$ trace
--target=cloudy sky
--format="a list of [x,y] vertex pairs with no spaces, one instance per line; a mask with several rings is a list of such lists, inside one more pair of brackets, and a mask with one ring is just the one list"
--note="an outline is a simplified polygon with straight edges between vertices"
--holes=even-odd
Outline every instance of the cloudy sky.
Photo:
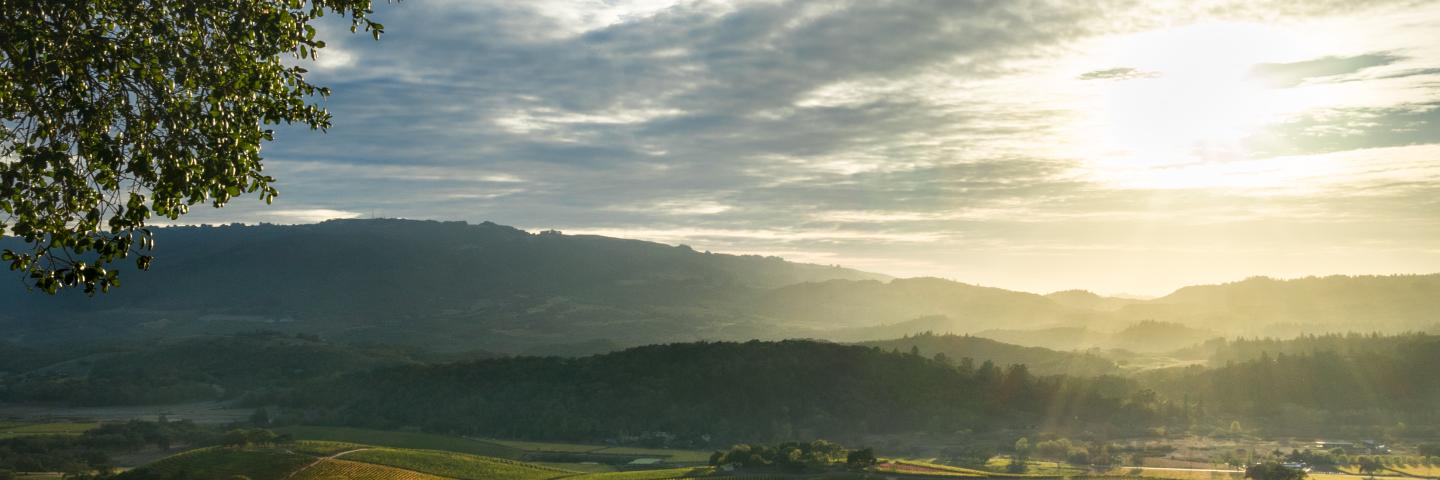
[[221,210],[196,209],[187,221],[304,223],[337,217],[372,216],[477,221],[686,244],[718,252],[757,253],[907,276],[925,275],[1037,292],[1082,288],[1104,293],[1162,294],[1180,285],[1237,280],[1251,276],[1440,271],[1440,2],[1245,1],[1222,2],[958,0],[850,1],[530,0],[526,2],[409,0],[376,8],[388,34],[378,42],[335,26],[321,30],[329,42],[311,77],[335,91],[326,104],[337,119],[328,134],[284,130],[266,149],[267,171],[280,180],[281,197],[273,207],[240,200]]

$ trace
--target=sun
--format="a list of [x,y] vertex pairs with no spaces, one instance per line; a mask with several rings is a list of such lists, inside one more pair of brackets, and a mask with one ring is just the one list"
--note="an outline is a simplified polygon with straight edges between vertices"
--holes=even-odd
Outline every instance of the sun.
[[[1231,185],[1243,180],[1221,178],[1226,162],[1245,159],[1244,141],[1285,113],[1275,94],[1250,74],[1254,65],[1293,55],[1294,46],[1282,31],[1264,25],[1223,23],[1200,25],[1136,34],[1117,40],[1116,46],[1104,60],[1126,72],[1126,76],[1100,81],[1097,94],[1104,98],[1092,114],[1100,128],[1093,132],[1106,153],[1096,166],[1134,177],[1139,170],[1153,186],[1183,186]],[[1194,166],[1215,165],[1208,174]]]

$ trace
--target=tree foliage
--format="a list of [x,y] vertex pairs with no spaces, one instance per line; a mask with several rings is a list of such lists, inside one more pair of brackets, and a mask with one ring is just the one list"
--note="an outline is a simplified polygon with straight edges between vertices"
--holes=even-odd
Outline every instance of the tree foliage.
[[848,451],[842,446],[825,440],[820,439],[808,443],[796,442],[787,442],[772,446],[743,444],[735,445],[724,451],[716,451],[711,455],[710,464],[715,466],[730,465],[748,469],[776,469],[795,472],[817,472],[844,460],[848,466],[853,467],[873,465],[875,460],[873,450],[867,448],[862,450]]
[[1304,480],[1307,475],[1304,470],[1288,467],[1279,463],[1273,462],[1266,462],[1247,467],[1244,476],[1245,479],[1260,480]]
[[218,208],[240,195],[252,194],[269,203],[277,194],[272,178],[262,173],[261,143],[274,139],[267,125],[298,123],[321,131],[330,125],[330,114],[306,99],[330,92],[305,80],[306,69],[283,59],[313,59],[326,44],[316,36],[315,22],[328,13],[348,16],[352,31],[363,29],[378,39],[384,26],[371,20],[370,0],[288,0],[275,2],[160,0],[0,0],[0,212],[0,237],[10,234],[24,241],[25,248],[3,250],[3,262],[27,275],[34,287],[52,294],[65,287],[81,287],[89,294],[119,285],[112,263],[137,253],[136,267],[149,268],[154,241],[145,226],[152,216],[175,220],[197,204],[208,203]]

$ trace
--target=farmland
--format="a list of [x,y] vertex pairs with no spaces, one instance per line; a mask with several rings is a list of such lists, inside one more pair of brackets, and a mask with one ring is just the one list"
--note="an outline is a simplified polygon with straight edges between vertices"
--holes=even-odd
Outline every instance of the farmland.
[[124,473],[119,478],[128,479],[190,478],[226,478],[236,475],[243,475],[254,479],[265,478],[276,479],[281,478],[315,461],[313,457],[276,448],[239,449],[235,448],[208,447],[181,453]]
[[407,449],[436,450],[519,460],[531,460],[554,463],[551,457],[561,458],[561,462],[598,461],[602,463],[624,463],[635,458],[658,458],[670,463],[689,464],[701,464],[707,462],[710,452],[705,451],[611,446],[460,437],[413,432],[400,432],[337,427],[294,426],[275,429],[280,433],[289,433],[298,439],[343,442]]
[[492,457],[518,459],[525,453],[524,449],[509,446],[494,442],[477,440],[460,437],[412,432],[384,431],[353,428],[328,427],[295,426],[275,429],[277,433],[288,433],[300,440],[317,440],[409,449],[440,450]]
[[[326,440],[302,440],[295,443],[245,447],[208,447],[183,452],[121,474],[119,479],[140,480],[167,478],[227,478],[240,474],[253,479],[278,479],[313,480],[346,478],[381,480],[419,480],[442,479],[469,480],[546,480],[563,478],[619,480],[658,480],[710,473],[710,468],[674,468],[640,471],[589,471],[593,465],[578,465],[583,470],[573,470],[554,465],[544,465],[503,458],[448,451],[381,446]],[[352,438],[367,436],[393,444],[405,442],[432,445],[447,437],[343,429],[320,431],[330,437],[345,436]],[[476,442],[460,439],[447,446],[474,449]]]
[[496,478],[506,478],[520,480],[542,480],[573,475],[579,472],[503,459],[483,457],[458,453],[426,450],[410,450],[386,448],[373,448],[346,455],[347,459],[400,468],[463,480],[482,480]]
[[443,480],[444,477],[439,477],[419,472],[390,467],[382,465],[337,459],[325,459],[307,468],[290,478],[294,480],[327,480],[348,479],[371,480]]
[[38,423],[4,422],[0,424],[0,439],[34,435],[77,435],[98,426],[98,423],[90,422],[72,422]]

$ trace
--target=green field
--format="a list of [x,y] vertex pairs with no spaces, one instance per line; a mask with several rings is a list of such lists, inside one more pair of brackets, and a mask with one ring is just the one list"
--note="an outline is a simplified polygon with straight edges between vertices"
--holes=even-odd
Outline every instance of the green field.
[[0,422],[0,439],[36,435],[78,435],[88,430],[98,427],[99,423],[89,422],[78,423],[74,422],[40,423]]
[[347,454],[345,459],[395,467],[462,480],[484,480],[500,478],[519,480],[544,480],[575,475],[579,472],[504,459],[483,457],[444,451],[375,448]]
[[241,448],[207,447],[177,454],[121,474],[118,478],[124,479],[179,478],[228,478],[235,475],[243,475],[255,479],[279,479],[315,461],[315,457],[290,452],[276,448]]
[[570,477],[565,480],[665,480],[709,476],[713,471],[707,467],[699,468],[682,468],[621,472],[589,474]]
[[[1089,469],[1055,461],[1029,460],[1026,464],[1026,469],[1025,473],[1029,475],[1055,477],[1068,477],[1086,475],[1090,473]],[[1012,459],[1007,456],[998,456],[990,459],[986,464],[986,468],[993,471],[1002,472],[1007,471]]]
[[373,464],[336,459],[326,459],[309,467],[290,478],[294,480],[444,480],[444,478],[413,471]]
[[525,450],[494,442],[477,440],[460,437],[413,432],[387,431],[337,427],[292,426],[274,429],[278,433],[288,433],[297,439],[306,440],[319,440],[408,449],[439,450],[502,458],[517,459],[524,454]]
[[491,439],[487,438],[481,439],[412,432],[388,431],[338,427],[294,426],[274,429],[279,433],[288,433],[298,439],[330,441],[408,449],[438,450],[501,458],[520,459],[529,453],[552,453],[581,454],[660,458],[672,463],[693,464],[702,464],[708,461],[711,452],[706,451],[628,447]]
[[705,451],[632,447],[615,447],[611,446],[545,442],[490,439],[483,440],[530,452],[580,453],[606,455],[616,455],[661,458],[670,462],[681,463],[703,463],[708,461],[710,453]]
[[[576,469],[566,468],[568,464],[541,464],[449,451],[392,447],[328,440],[302,440],[292,443],[261,447],[208,447],[183,452],[121,474],[121,480],[144,480],[162,478],[208,478],[225,479],[239,474],[255,480],[291,478],[297,480],[358,479],[381,480],[549,480],[568,479],[611,480],[660,480],[703,476],[712,472],[708,467],[616,472],[612,466],[573,464]],[[382,441],[434,444],[440,441],[436,437],[450,441],[446,446],[472,447],[484,443],[451,437],[428,436],[398,432],[378,432],[350,429],[307,430],[333,437],[355,438],[383,434]]]
[[371,446],[345,442],[310,440],[306,440],[287,445],[286,449],[298,453],[319,457],[329,456],[348,451],[366,448]]

